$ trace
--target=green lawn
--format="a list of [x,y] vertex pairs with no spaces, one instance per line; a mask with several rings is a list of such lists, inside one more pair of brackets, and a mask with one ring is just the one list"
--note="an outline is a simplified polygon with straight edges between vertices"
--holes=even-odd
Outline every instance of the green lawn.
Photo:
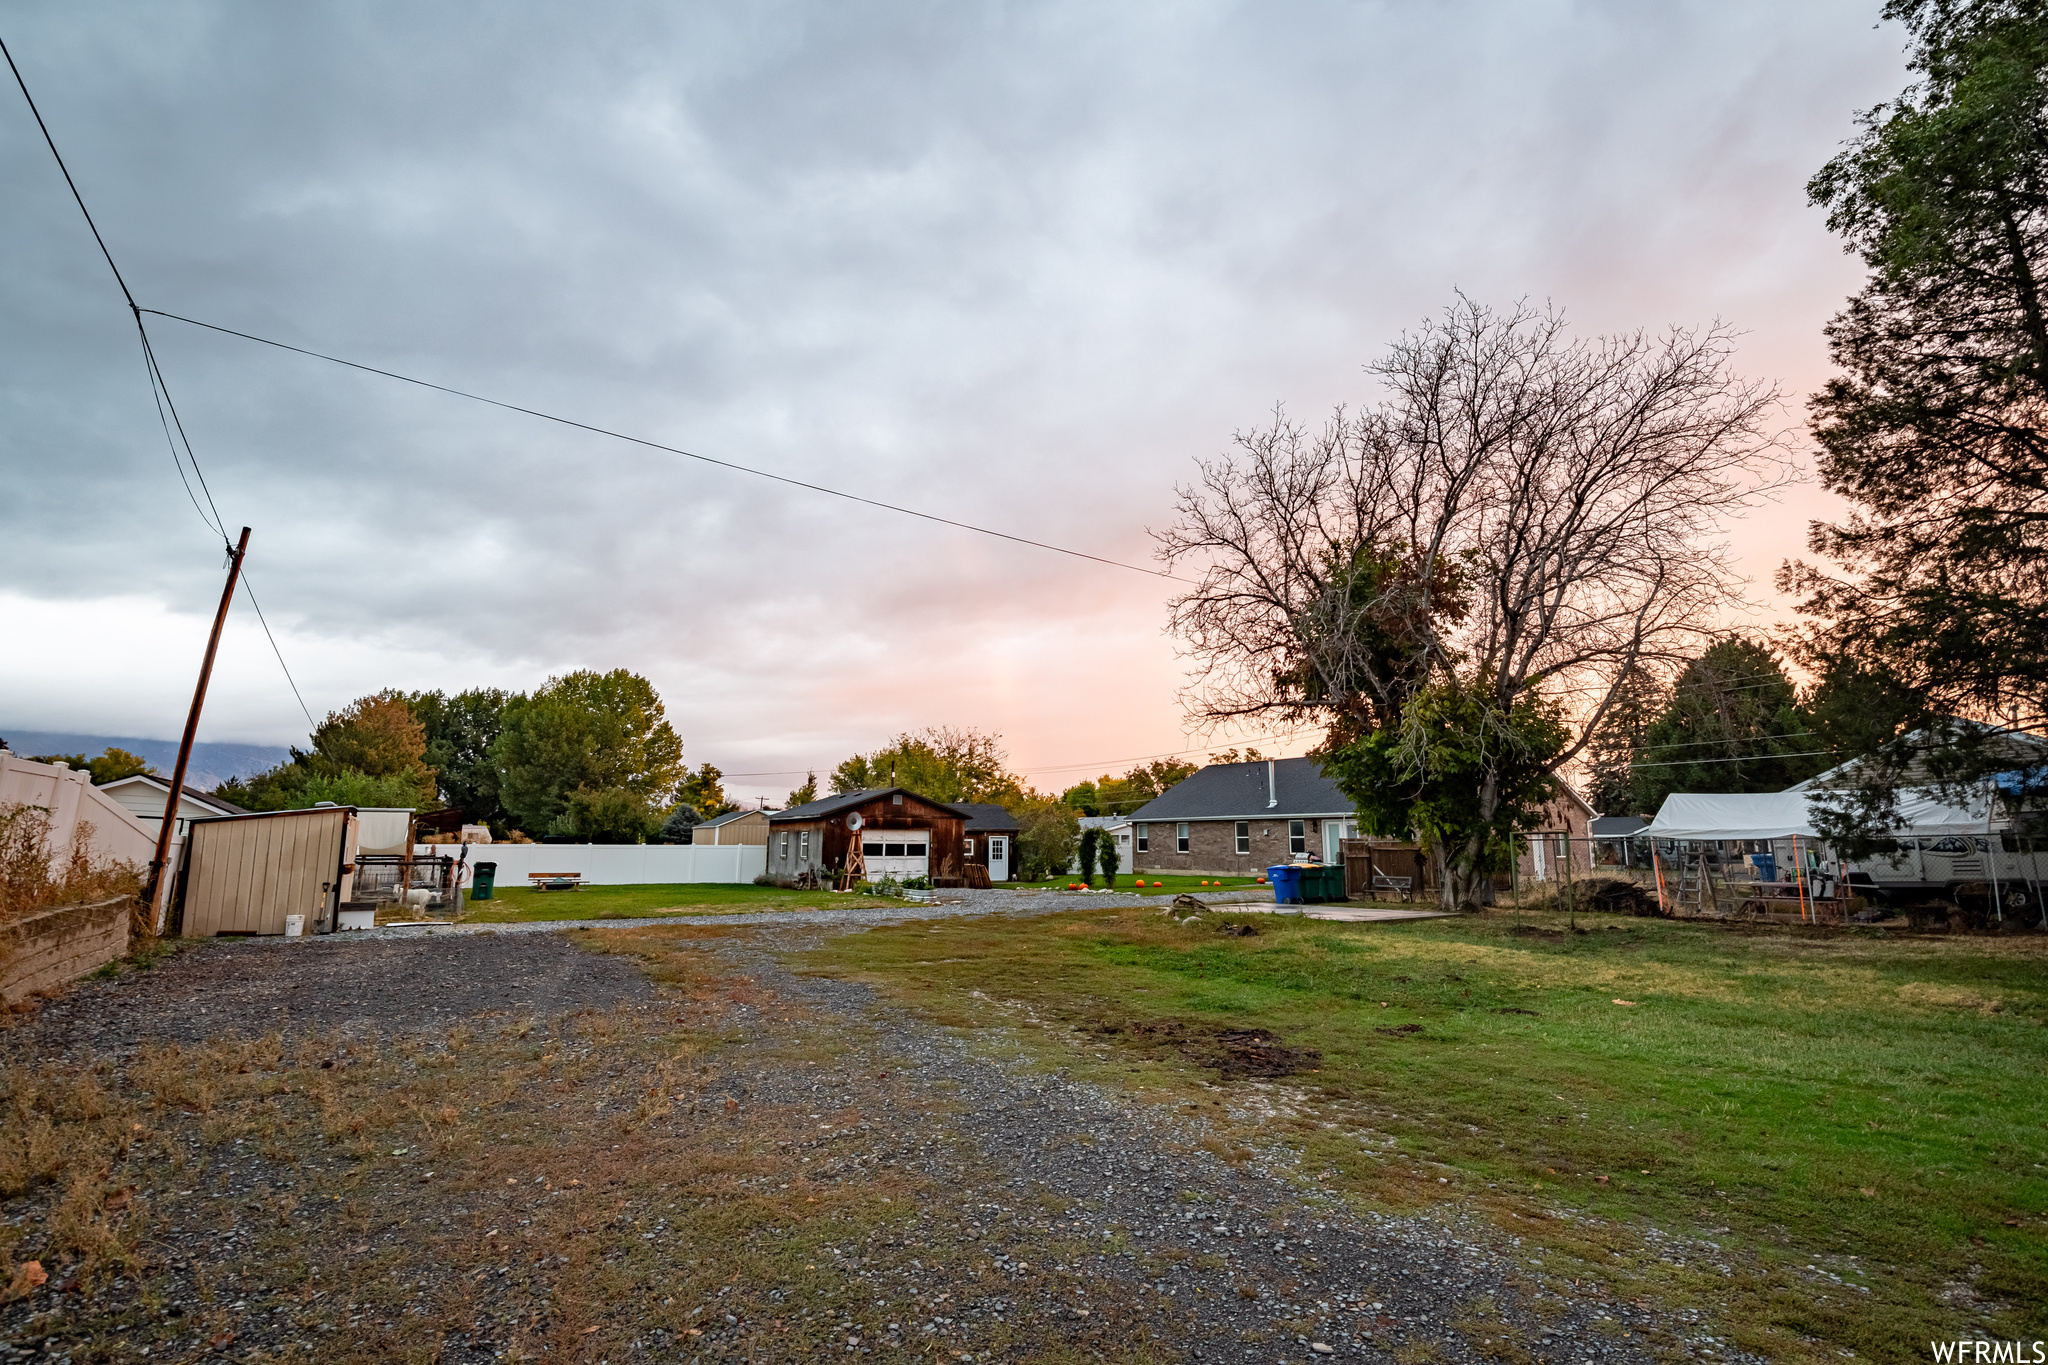
[[[1931,938],[1579,915],[1580,934],[1545,913],[1355,926],[1249,914],[1258,936],[1229,938],[1202,924],[1181,927],[1136,907],[1042,918],[897,925],[837,938],[809,956],[815,969],[873,980],[931,1018],[984,1028],[1053,1064],[1208,1113],[1232,1142],[1281,1140],[1301,1150],[1304,1170],[1374,1206],[1413,1209],[1444,1198],[1472,1205],[1549,1259],[1541,1274],[1708,1307],[1745,1347],[1773,1359],[1921,1359],[1927,1340],[1977,1328],[1999,1337],[2048,1335],[2048,938]],[[1225,1080],[1201,1066],[1202,1042],[1223,1029],[1263,1028],[1322,1057],[1273,1087]],[[1650,1229],[1718,1243],[1673,1254]]]
[[683,914],[730,914],[757,911],[815,908],[830,904],[844,904],[857,897],[820,891],[798,891],[747,884],[690,883],[605,886],[585,886],[572,891],[541,891],[526,887],[498,887],[491,901],[469,901],[463,923],[490,923],[644,917]]

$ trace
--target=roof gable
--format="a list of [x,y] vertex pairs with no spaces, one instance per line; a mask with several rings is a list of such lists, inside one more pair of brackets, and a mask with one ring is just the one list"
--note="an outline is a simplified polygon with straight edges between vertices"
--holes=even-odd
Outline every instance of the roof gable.
[[770,825],[817,822],[870,803],[901,795],[905,808],[914,804],[941,818],[962,818],[961,812],[953,807],[921,796],[902,787],[868,789],[831,796],[769,814]]

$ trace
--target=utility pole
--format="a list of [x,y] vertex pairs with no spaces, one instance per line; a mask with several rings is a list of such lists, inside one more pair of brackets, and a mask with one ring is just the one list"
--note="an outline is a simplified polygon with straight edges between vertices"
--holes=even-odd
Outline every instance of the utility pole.
[[151,933],[160,932],[164,926],[164,914],[171,879],[166,875],[169,853],[183,791],[184,778],[226,618],[240,574],[251,532],[245,525],[235,548],[231,552],[227,578],[215,617],[172,776],[166,807],[148,877],[144,900],[149,909]]

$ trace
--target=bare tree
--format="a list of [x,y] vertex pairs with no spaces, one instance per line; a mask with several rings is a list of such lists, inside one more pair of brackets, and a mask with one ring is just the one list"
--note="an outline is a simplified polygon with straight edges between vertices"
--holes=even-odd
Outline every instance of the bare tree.
[[[1202,722],[1321,719],[1330,725],[1324,759],[1369,740],[1390,760],[1400,808],[1435,847],[1449,907],[1473,903],[1481,875],[1560,767],[1577,757],[1631,671],[1684,658],[1734,596],[1718,535],[1722,520],[1784,477],[1777,442],[1763,430],[1777,392],[1731,373],[1732,334],[1721,327],[1571,340],[1561,314],[1520,306],[1500,314],[1462,297],[1439,319],[1402,338],[1369,370],[1388,390],[1383,402],[1308,431],[1277,410],[1270,425],[1237,435],[1235,453],[1201,465],[1198,483],[1178,488],[1177,524],[1157,536],[1163,560],[1203,565],[1199,585],[1171,603],[1171,624],[1199,665],[1186,701]],[[1384,782],[1352,796],[1392,824]]]

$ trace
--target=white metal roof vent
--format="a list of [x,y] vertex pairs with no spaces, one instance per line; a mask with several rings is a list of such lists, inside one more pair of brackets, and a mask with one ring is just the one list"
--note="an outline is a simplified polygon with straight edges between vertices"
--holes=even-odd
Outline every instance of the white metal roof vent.
[[1266,764],[1268,771],[1268,786],[1269,790],[1267,808],[1271,809],[1277,806],[1277,790],[1274,760],[1269,759]]

